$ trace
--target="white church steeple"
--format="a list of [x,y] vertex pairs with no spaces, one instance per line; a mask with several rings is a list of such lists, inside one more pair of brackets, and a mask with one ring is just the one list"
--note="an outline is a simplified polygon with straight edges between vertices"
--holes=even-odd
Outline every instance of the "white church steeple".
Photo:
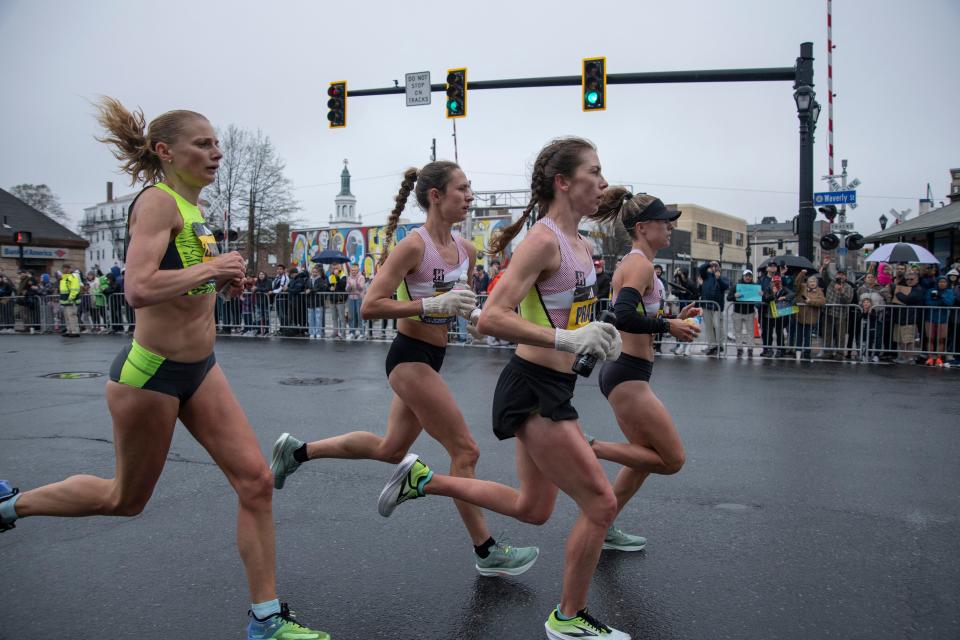
[[350,191],[350,174],[347,166],[349,161],[345,158],[343,162],[344,167],[341,173],[341,189],[335,200],[335,212],[330,217],[330,225],[361,225],[361,217],[356,211],[356,198]]

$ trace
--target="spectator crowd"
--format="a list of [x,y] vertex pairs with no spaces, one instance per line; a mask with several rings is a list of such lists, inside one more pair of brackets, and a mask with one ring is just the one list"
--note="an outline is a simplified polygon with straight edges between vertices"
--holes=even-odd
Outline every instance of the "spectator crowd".
[[[735,280],[724,273],[718,261],[704,263],[691,275],[677,267],[668,281],[661,265],[655,265],[655,273],[669,291],[664,312],[672,315],[691,300],[703,309],[701,337],[697,344],[673,343],[671,353],[686,357],[696,348],[704,355],[721,356],[735,348],[736,357],[783,357],[884,361],[933,365],[957,365],[960,346],[960,264],[953,264],[942,272],[938,265],[872,264],[853,282],[827,258],[813,274],[770,259],[759,274],[745,268]],[[244,280],[243,295],[236,299],[217,298],[215,319],[220,333],[251,336],[275,335],[313,339],[357,340],[393,337],[396,321],[364,321],[359,313],[364,296],[372,281],[354,265],[315,265],[305,270],[278,264],[272,277],[263,271]],[[23,269],[11,276],[0,270],[0,332],[59,333],[71,337],[84,333],[133,332],[135,311],[125,302],[123,269],[115,265],[106,274],[97,269],[84,274],[66,264],[61,272],[36,274]],[[482,303],[502,273],[498,260],[475,267],[473,289]],[[609,304],[611,275],[602,259],[594,259],[600,308]],[[451,341],[470,343],[479,340],[494,346],[508,343],[468,334],[465,323],[451,325]]]

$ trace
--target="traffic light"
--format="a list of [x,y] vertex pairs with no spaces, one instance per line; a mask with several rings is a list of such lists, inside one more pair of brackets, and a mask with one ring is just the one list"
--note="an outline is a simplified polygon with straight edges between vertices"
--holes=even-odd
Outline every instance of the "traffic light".
[[862,235],[858,233],[854,233],[849,235],[845,238],[845,246],[848,250],[855,251],[862,249],[864,245],[864,239]]
[[820,207],[819,210],[827,219],[832,225],[835,219],[838,214],[837,207],[834,205],[825,205],[827,206]]
[[582,64],[582,111],[588,111],[605,110],[606,106],[605,97],[606,82],[605,57],[598,57],[594,58],[584,58]]
[[14,239],[16,244],[21,245],[30,244],[32,241],[32,232],[28,231],[16,231],[14,235]]
[[823,250],[828,251],[833,251],[839,247],[840,241],[837,235],[831,233],[824,236],[820,238],[820,245]]
[[328,114],[329,128],[342,128],[346,126],[347,96],[347,81],[335,81],[331,82],[327,92],[329,97],[327,104],[329,110]]
[[467,115],[467,68],[457,68],[455,69],[449,69],[446,81],[446,92],[447,96],[446,105],[446,118],[461,118]]

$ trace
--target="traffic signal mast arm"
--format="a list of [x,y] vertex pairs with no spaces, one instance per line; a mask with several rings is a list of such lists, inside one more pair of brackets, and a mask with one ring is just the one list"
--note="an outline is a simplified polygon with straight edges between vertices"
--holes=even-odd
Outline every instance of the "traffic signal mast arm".
[[[775,67],[769,68],[719,70],[703,70],[668,72],[620,73],[606,75],[606,85],[680,83],[768,81],[794,81],[796,71],[791,67]],[[565,76],[541,77],[477,81],[470,80],[466,83],[469,90],[528,88],[566,86],[582,86],[582,75]],[[406,93],[406,86],[401,86],[370,89],[348,90],[346,95],[351,98],[367,96],[401,94]],[[447,87],[446,83],[430,84],[431,92],[446,92]]]

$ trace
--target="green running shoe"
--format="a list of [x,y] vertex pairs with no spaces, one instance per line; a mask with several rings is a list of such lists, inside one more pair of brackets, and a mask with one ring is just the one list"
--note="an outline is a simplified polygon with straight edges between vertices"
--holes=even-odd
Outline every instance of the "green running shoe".
[[539,556],[539,549],[535,547],[514,547],[506,543],[505,539],[501,538],[490,550],[489,555],[485,558],[477,558],[475,567],[482,576],[514,576],[523,574],[533,566]]
[[405,501],[424,496],[423,487],[433,477],[433,472],[418,458],[417,454],[408,453],[397,467],[393,475],[382,491],[379,497],[378,508],[379,514],[387,518],[391,515],[396,506]]
[[274,483],[275,489],[279,490],[283,488],[286,478],[294,473],[299,467],[301,463],[297,462],[293,456],[294,451],[302,446],[303,442],[294,437],[288,433],[283,433],[273,445],[271,462],[270,467],[274,477]]
[[639,551],[645,549],[646,540],[644,537],[630,534],[612,526],[607,531],[602,548],[606,550],[615,550],[628,552]]
[[557,617],[557,609],[554,608],[544,625],[546,632],[546,637],[550,640],[582,640],[587,639],[610,640],[630,640],[630,635],[607,626],[589,614],[586,608],[579,611],[575,617],[569,620],[562,620]]
[[286,603],[281,603],[281,612],[262,620],[255,617],[252,612],[248,612],[251,618],[247,630],[247,640],[330,640],[331,636],[326,632],[309,629],[296,622]]

